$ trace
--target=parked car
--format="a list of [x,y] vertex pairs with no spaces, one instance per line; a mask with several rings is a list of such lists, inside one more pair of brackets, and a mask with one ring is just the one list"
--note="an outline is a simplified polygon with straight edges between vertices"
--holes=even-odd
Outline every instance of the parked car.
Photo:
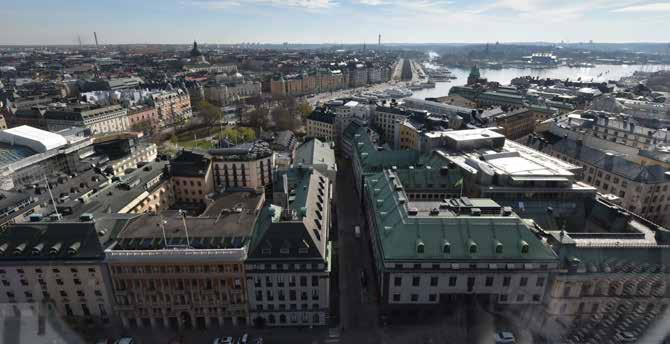
[[136,344],[136,341],[131,337],[123,337],[115,341],[115,344]]
[[224,337],[216,338],[214,339],[213,344],[233,344],[233,337],[227,336],[229,337]]
[[626,343],[631,342],[636,342],[637,338],[632,332],[628,331],[623,331],[625,332],[619,332],[615,337],[616,340],[620,342]]
[[500,331],[495,334],[495,344],[515,344],[516,342],[513,333],[506,331]]

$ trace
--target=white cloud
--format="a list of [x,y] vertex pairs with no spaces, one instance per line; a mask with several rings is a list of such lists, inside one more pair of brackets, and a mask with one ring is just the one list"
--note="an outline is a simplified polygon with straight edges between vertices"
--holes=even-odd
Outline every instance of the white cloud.
[[389,3],[383,0],[357,0],[356,2],[360,4],[372,6],[376,6],[388,4]]
[[269,5],[279,7],[301,8],[309,10],[322,9],[333,7],[337,4],[334,0],[189,0],[182,3],[189,4],[211,10],[219,10],[248,5]]
[[652,3],[639,5],[635,5],[619,8],[612,10],[612,12],[666,12],[670,11],[670,2],[663,3]]

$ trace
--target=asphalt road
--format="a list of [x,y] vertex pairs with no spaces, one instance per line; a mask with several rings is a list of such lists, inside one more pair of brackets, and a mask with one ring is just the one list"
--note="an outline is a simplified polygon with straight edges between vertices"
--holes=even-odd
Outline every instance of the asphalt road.
[[[359,200],[356,193],[351,164],[349,160],[339,160],[338,165],[336,200],[338,224],[338,230],[340,298],[340,326],[344,343],[378,343],[380,338],[378,325],[377,308],[377,287],[372,268],[372,258],[369,243],[369,236],[363,219],[363,215]],[[356,225],[361,227],[361,238],[355,238],[354,229]],[[367,282],[364,287],[361,278],[361,272],[364,272]]]

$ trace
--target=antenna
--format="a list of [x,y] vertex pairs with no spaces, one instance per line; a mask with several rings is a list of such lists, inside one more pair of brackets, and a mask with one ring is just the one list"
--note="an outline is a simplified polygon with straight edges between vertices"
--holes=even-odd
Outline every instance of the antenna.
[[191,248],[190,244],[189,233],[188,235],[188,230],[185,219],[186,217],[186,212],[181,209],[179,209],[179,215],[180,215],[182,219],[186,237],[187,244],[187,248]]
[[59,219],[61,218],[59,213],[58,212],[55,200],[54,200],[52,192],[50,188],[49,182],[45,173],[44,177],[47,188],[56,214]]
[[94,32],[94,37],[96,46],[96,50],[98,47],[98,41],[97,34],[98,33]]

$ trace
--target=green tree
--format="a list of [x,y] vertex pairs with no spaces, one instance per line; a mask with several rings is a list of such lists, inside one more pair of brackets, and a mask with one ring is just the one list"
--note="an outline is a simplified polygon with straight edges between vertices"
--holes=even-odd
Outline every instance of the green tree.
[[222,132],[223,137],[234,143],[238,143],[240,140],[240,133],[234,128],[227,128]]
[[308,102],[304,101],[300,103],[299,103],[296,108],[296,112],[301,116],[303,117],[307,117],[312,113],[313,109],[311,105]]
[[246,127],[237,128],[240,135],[240,138],[244,141],[251,141],[255,140],[256,136],[256,134],[254,130],[250,128]]

